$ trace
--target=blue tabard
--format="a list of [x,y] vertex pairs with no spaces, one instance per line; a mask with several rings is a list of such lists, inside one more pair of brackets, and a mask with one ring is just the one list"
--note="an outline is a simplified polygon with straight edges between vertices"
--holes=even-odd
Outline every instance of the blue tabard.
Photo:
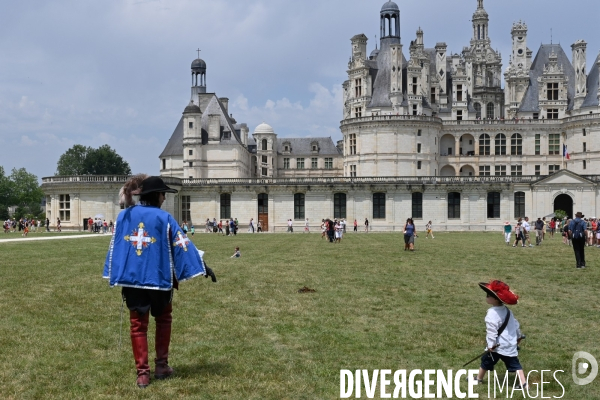
[[206,273],[201,254],[170,214],[157,207],[141,205],[136,205],[121,212],[117,219],[104,267],[103,278],[108,279],[111,287],[120,286],[158,290],[172,290],[174,283],[174,277],[179,282],[187,280]]

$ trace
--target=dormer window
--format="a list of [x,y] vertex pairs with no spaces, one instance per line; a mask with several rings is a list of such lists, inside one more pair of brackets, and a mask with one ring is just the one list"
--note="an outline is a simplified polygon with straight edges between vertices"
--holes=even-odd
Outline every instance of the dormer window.
[[291,144],[290,142],[284,142],[283,145],[283,149],[284,153],[290,153],[292,151]]
[[284,149],[284,151],[288,152],[289,151],[289,147],[287,146],[285,146]]
[[314,141],[310,143],[311,152],[314,153],[318,153],[319,151],[319,145],[318,141]]

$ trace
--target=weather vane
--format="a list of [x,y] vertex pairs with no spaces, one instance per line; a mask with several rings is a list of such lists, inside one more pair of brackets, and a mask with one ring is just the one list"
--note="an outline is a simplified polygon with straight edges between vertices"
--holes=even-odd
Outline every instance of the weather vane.
[[201,50],[198,48],[197,50],[198,54],[198,59],[199,57],[200,59],[199,54]]

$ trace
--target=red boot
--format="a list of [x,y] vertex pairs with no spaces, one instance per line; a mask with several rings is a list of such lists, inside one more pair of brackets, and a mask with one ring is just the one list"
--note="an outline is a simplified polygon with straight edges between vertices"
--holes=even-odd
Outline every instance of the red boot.
[[172,305],[170,302],[164,309],[160,316],[155,317],[156,327],[155,350],[156,350],[155,369],[155,379],[165,379],[170,377],[173,373],[173,369],[168,364],[169,347],[171,334],[172,312]]
[[137,312],[133,311],[130,311],[130,322],[131,324],[130,333],[132,344],[133,353],[137,371],[137,385],[141,388],[146,388],[150,382],[150,369],[148,363],[148,354],[147,333],[149,318],[149,314],[147,313],[142,316]]

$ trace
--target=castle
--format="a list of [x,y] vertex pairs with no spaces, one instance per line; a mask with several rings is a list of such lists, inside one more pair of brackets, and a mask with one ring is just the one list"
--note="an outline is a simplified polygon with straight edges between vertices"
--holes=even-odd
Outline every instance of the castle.
[[[588,71],[586,41],[580,40],[573,44],[571,62],[560,44],[542,44],[535,55],[527,46],[527,26],[522,20],[511,26],[512,49],[502,88],[502,55],[493,49],[489,33],[489,17],[482,0],[478,0],[472,19],[473,29],[469,44],[459,53],[449,53],[446,44],[438,41],[433,48],[425,47],[424,33],[420,28],[408,46],[407,60],[400,34],[400,8],[390,0],[380,9],[380,41],[369,54],[364,33],[351,37],[351,56],[343,89],[341,132],[344,138],[336,143],[330,138],[278,138],[273,128],[263,122],[251,134],[247,124],[237,122],[228,111],[228,99],[206,91],[207,64],[198,58],[191,65],[192,84],[191,98],[160,157],[160,175],[182,191],[168,200],[167,207],[178,219],[196,221],[237,217],[244,222],[252,218],[261,220],[268,231],[287,229],[286,221],[331,217],[372,221],[376,230],[400,230],[406,217],[431,219],[440,230],[499,229],[499,222],[527,215],[537,218],[561,209],[572,215],[574,206],[586,213],[600,215],[599,176],[595,175],[600,162],[600,55]],[[43,189],[49,194],[49,215],[60,216],[62,196],[79,182],[90,182],[85,177],[44,177]],[[115,201],[109,198],[114,216],[119,211]],[[117,186],[125,177],[111,177]]]

